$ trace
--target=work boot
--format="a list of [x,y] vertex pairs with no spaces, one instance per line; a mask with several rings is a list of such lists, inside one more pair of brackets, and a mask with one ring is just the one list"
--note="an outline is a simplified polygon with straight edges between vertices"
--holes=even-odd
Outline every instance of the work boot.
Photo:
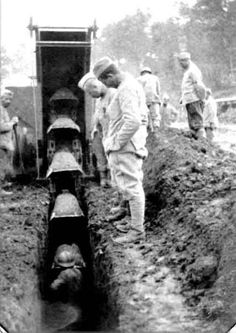
[[145,232],[140,232],[137,230],[131,230],[125,235],[120,237],[114,238],[112,238],[112,241],[117,244],[122,245],[124,245],[130,243],[137,244],[142,242],[145,241]]
[[7,191],[3,189],[1,189],[0,192],[0,196],[9,196],[13,194],[13,192]]
[[196,133],[197,138],[206,138],[206,133],[204,128],[201,128],[197,130]]
[[127,214],[127,209],[125,208],[120,208],[117,212],[116,214],[111,214],[107,216],[107,221],[110,222],[117,221],[123,219]]
[[116,230],[118,230],[120,232],[124,233],[128,233],[129,229],[130,231],[130,226],[128,222],[124,219],[121,221],[117,221],[113,223],[115,224],[113,224]]
[[118,212],[122,209],[124,209],[122,208],[128,209],[128,201],[126,200],[121,200],[121,201],[118,206],[112,207],[110,211],[110,214],[117,214],[117,212]]

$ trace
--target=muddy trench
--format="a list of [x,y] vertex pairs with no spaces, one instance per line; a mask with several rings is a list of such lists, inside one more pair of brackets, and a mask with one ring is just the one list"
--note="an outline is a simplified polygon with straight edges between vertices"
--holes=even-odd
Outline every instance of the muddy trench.
[[[147,243],[126,246],[116,245],[112,239],[122,234],[116,227],[116,223],[108,223],[106,218],[115,200],[116,195],[112,189],[102,189],[95,183],[90,182],[85,185],[83,199],[86,218],[86,227],[83,232],[83,252],[86,258],[87,269],[83,291],[79,298],[72,303],[53,298],[47,290],[48,270],[48,214],[49,196],[46,187],[28,186],[13,186],[13,199],[5,198],[1,208],[1,260],[1,324],[10,332],[24,333],[33,332],[39,333],[81,331],[135,332],[192,333],[225,333],[233,325],[236,315],[236,276],[235,272],[236,256],[235,217],[236,213],[235,194],[236,185],[235,178],[235,155],[227,153],[217,147],[191,139],[183,131],[171,130],[161,134],[158,138],[148,137],[149,156],[144,165],[144,184],[146,196],[146,212],[145,225],[147,233]],[[129,222],[129,216],[123,219]]]

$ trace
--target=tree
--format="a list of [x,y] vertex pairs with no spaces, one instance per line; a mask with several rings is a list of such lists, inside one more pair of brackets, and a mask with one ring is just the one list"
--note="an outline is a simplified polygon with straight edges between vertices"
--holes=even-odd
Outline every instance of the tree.
[[1,71],[0,73],[1,77],[1,81],[8,75],[9,71],[9,67],[11,63],[11,61],[9,57],[7,55],[5,48],[1,47],[0,51],[1,65]]
[[152,50],[156,55],[156,64],[152,66],[157,69],[156,70],[162,82],[164,89],[169,91],[179,89],[179,82],[180,78],[178,68],[176,65],[176,55],[179,50],[179,44],[181,36],[181,28],[178,22],[174,19],[170,19],[166,22],[162,23],[157,22],[152,25]]
[[150,39],[148,33],[148,23],[150,18],[150,14],[145,14],[138,10],[136,14],[127,16],[122,20],[116,23],[108,25],[103,31],[100,39],[96,41],[95,50],[95,55],[96,59],[101,56],[107,55],[118,60],[123,60],[123,63],[125,63],[125,67],[134,72],[138,69],[144,60],[146,54],[150,48]]
[[187,40],[187,47],[198,61],[202,68],[210,84],[217,88],[221,87],[229,82],[229,77],[232,66],[232,51],[236,46],[236,0],[198,0],[196,4],[191,8],[182,5],[181,12],[187,21],[184,27],[184,34]]

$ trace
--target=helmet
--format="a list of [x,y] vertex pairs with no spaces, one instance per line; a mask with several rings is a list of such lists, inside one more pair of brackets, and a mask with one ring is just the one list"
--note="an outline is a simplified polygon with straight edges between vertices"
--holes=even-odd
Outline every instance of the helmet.
[[143,72],[147,72],[151,74],[152,72],[151,68],[149,67],[143,67],[140,72],[141,75]]
[[76,262],[75,251],[73,247],[69,245],[65,244],[59,246],[56,252],[56,254],[54,260],[55,265],[66,268],[69,268],[75,266]]

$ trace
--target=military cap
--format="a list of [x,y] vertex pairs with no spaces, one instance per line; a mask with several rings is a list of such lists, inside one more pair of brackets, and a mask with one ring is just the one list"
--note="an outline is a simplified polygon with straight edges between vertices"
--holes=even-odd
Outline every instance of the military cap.
[[84,90],[85,86],[85,85],[88,81],[92,79],[96,79],[96,76],[91,72],[86,73],[83,77],[82,77],[78,83],[78,87]]
[[151,74],[152,72],[151,68],[149,67],[143,67],[140,72],[141,75],[143,72],[147,72]]
[[178,55],[178,59],[181,60],[191,59],[191,56],[189,52],[182,52]]
[[93,70],[94,75],[98,78],[99,78],[104,71],[111,65],[113,65],[115,64],[113,60],[111,58],[107,57],[104,57],[102,58],[95,63]]

